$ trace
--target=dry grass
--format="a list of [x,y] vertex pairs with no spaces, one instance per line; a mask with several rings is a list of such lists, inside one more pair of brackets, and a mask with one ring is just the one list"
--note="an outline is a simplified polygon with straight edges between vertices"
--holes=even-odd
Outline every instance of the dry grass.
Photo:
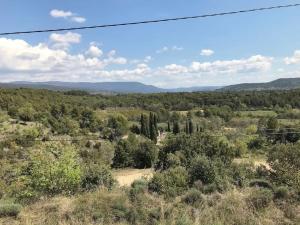
[[[298,224],[300,218],[292,219],[285,216],[285,211],[277,207],[273,202],[262,210],[256,211],[245,201],[254,189],[248,188],[241,190],[233,190],[223,194],[214,194],[205,196],[204,200],[202,205],[194,207],[183,204],[177,201],[167,202],[160,198],[145,194],[142,202],[130,202],[124,191],[117,189],[111,192],[100,189],[94,192],[88,193],[84,193],[76,197],[57,197],[49,199],[45,199],[24,208],[17,218],[0,218],[0,224],[7,225],[66,225],[113,224],[132,224],[124,219],[123,212],[141,210],[140,212],[147,216],[136,224],[153,224],[155,223],[147,220],[156,215],[159,219],[155,224],[163,224],[214,225],[281,225],[285,224],[290,225]],[[299,212],[299,207],[293,207],[295,218]],[[120,215],[122,219],[118,219]],[[121,172],[126,174],[126,171]]]
[[115,178],[118,182],[120,186],[129,186],[136,180],[143,178],[149,179],[152,178],[153,174],[153,170],[151,169],[124,169],[126,170],[122,170],[114,171],[113,174]]

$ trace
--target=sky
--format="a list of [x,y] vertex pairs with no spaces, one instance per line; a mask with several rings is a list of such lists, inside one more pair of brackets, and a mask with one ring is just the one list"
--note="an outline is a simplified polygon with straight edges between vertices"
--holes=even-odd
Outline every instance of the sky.
[[[0,82],[21,81],[70,81],[74,82],[135,81],[167,88],[201,86],[220,86],[248,82],[267,82],[278,78],[295,77],[300,77],[300,7],[268,11],[174,22],[101,29],[5,36],[0,36]],[[248,0],[188,0],[53,0],[45,0],[41,1],[31,0],[22,1],[18,0],[1,0],[0,27],[0,33],[27,30],[84,26],[117,23],[198,15],[286,4],[300,3],[298,1]]]

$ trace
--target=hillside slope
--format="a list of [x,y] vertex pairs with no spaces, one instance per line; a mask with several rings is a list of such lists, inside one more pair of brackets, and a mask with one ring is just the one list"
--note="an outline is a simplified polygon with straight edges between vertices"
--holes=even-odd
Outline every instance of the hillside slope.
[[262,83],[245,83],[227,86],[220,89],[218,90],[225,91],[239,91],[258,90],[287,90],[300,88],[300,78],[282,78],[270,82]]

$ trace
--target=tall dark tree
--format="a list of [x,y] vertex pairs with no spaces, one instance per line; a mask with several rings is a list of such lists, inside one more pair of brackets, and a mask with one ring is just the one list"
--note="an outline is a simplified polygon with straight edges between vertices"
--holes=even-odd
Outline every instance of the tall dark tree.
[[186,134],[189,134],[189,124],[188,120],[186,120],[185,129]]
[[170,121],[168,121],[167,126],[167,132],[171,132]]
[[152,141],[157,142],[157,136],[158,132],[157,127],[157,122],[156,115],[150,112],[149,121],[149,135],[150,135],[149,137]]
[[149,132],[148,117],[146,115],[142,114],[141,115],[140,123],[141,125],[141,134],[145,136],[145,137],[149,137]]
[[180,133],[180,129],[178,121],[175,121],[173,125],[173,134],[177,134]]
[[188,125],[189,130],[189,134],[192,134],[194,132],[194,128],[192,120],[190,118],[189,123],[189,127]]

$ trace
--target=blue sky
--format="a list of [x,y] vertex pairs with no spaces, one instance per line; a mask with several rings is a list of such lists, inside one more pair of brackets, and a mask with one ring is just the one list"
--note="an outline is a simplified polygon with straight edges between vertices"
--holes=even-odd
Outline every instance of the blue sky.
[[[37,81],[55,80],[70,81],[138,81],[163,87],[197,86],[210,85],[224,85],[245,82],[253,82],[268,81],[281,77],[300,77],[300,28],[298,24],[300,17],[300,7],[294,8],[185,21],[106,29],[23,35],[13,35],[0,38],[0,77],[2,81],[26,80]],[[153,19],[194,15],[261,7],[284,4],[295,3],[297,1],[245,0],[213,0],[209,1],[197,0],[184,1],[180,0],[111,0],[107,1],[93,0],[86,1],[80,0],[45,0],[41,1],[31,0],[22,1],[12,0],[1,0],[0,32],[4,32],[48,28],[54,28],[125,22]]]

